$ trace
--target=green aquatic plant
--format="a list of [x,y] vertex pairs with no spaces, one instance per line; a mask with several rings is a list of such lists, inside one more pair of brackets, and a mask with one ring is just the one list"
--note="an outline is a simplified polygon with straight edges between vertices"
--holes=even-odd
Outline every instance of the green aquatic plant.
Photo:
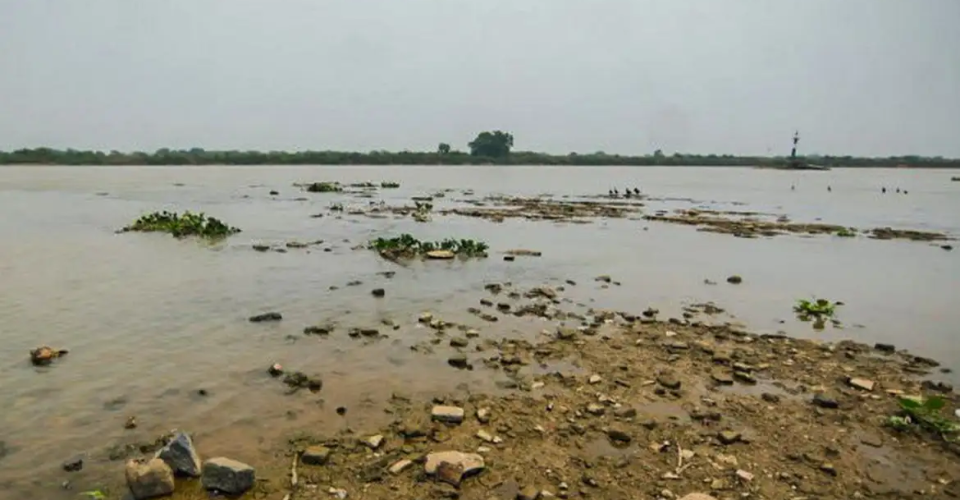
[[382,183],[381,181],[381,188],[386,189],[395,189],[400,187],[400,183],[396,182],[387,181],[383,181]]
[[820,319],[832,317],[835,313],[835,308],[842,304],[838,302],[831,302],[825,299],[818,299],[814,298],[813,300],[799,299],[794,307],[794,311],[799,315],[803,317]]
[[310,184],[306,186],[306,191],[313,193],[319,193],[342,192],[344,188],[337,182],[315,182]]
[[440,241],[422,241],[406,233],[397,237],[389,238],[378,238],[370,242],[369,247],[385,258],[392,260],[422,256],[437,250],[449,251],[458,256],[467,257],[486,257],[486,253],[489,247],[486,243],[469,239],[459,239],[447,238]]
[[220,239],[240,232],[239,228],[230,226],[216,218],[208,217],[203,213],[193,213],[186,210],[182,215],[175,212],[161,211],[163,212],[155,212],[142,216],[131,224],[123,228],[120,232],[166,232],[177,238],[196,236],[211,239]]
[[944,416],[941,412],[946,403],[944,398],[937,396],[932,396],[924,399],[911,397],[901,397],[897,400],[901,410],[900,415],[895,415],[888,417],[885,424],[897,430],[902,431],[910,430],[914,423],[921,428],[937,434],[942,438],[949,441],[955,441],[960,433],[960,423]]
[[852,228],[840,228],[835,234],[839,237],[855,237],[857,234],[856,229]]
[[86,491],[80,493],[80,495],[90,500],[105,500],[109,497],[102,491],[98,489],[94,490]]

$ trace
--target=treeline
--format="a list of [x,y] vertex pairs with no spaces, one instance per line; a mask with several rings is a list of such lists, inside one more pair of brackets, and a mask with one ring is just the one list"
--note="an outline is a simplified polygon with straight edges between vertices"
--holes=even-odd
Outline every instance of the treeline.
[[[450,150],[448,145],[432,152],[399,151],[344,152],[340,151],[210,151],[198,148],[183,150],[161,149],[151,153],[143,152],[95,151],[45,148],[23,149],[0,153],[0,165],[92,165],[115,166],[138,165],[550,165],[605,166],[781,166],[787,163],[786,157],[680,154],[666,155],[658,151],[651,155],[633,156],[598,153],[557,155],[534,152],[515,151],[493,157]],[[842,156],[807,156],[804,160],[821,165],[839,167],[902,167],[925,168],[960,168],[960,159],[947,159],[939,157],[904,156],[877,158]]]

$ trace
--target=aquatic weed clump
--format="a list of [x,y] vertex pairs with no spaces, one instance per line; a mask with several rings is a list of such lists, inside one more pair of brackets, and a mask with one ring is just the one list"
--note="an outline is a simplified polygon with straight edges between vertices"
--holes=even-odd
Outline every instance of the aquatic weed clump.
[[175,212],[161,211],[163,212],[154,212],[140,217],[133,223],[123,228],[121,232],[166,232],[177,238],[196,236],[211,239],[221,239],[240,232],[239,228],[230,226],[215,218],[206,216],[203,212],[195,213],[186,210],[182,215]]
[[381,188],[386,189],[395,189],[400,187],[400,183],[396,182],[388,181],[384,181],[382,182],[381,183]]
[[437,258],[468,257],[482,258],[487,256],[488,245],[484,242],[468,239],[458,239],[449,238],[439,241],[422,241],[406,233],[397,237],[389,238],[378,238],[370,242],[369,248],[378,252],[381,256],[390,260],[408,259],[419,257]]
[[313,193],[321,193],[342,192],[343,188],[341,184],[337,182],[315,182],[306,186],[306,191]]

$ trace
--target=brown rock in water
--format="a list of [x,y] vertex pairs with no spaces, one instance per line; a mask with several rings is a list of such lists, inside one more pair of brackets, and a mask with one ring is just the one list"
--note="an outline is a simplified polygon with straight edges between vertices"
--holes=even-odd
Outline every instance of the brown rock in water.
[[69,350],[56,350],[48,346],[42,346],[30,351],[31,362],[38,366],[50,364],[54,359],[68,354]]
[[174,492],[174,477],[173,472],[165,462],[157,457],[147,461],[132,460],[127,462],[125,469],[126,482],[134,499],[141,500],[169,495]]

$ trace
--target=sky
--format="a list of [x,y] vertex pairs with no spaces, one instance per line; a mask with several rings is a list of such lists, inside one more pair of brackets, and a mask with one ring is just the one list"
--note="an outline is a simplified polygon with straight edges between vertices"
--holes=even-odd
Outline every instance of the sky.
[[515,135],[515,149],[551,152],[653,153],[788,154],[793,131],[801,130],[801,153],[879,156],[910,154],[960,156],[960,0],[379,0],[0,0],[0,150],[38,146],[151,151],[163,147],[179,148],[291,150],[434,150],[441,141],[461,150],[479,131],[501,129]]

